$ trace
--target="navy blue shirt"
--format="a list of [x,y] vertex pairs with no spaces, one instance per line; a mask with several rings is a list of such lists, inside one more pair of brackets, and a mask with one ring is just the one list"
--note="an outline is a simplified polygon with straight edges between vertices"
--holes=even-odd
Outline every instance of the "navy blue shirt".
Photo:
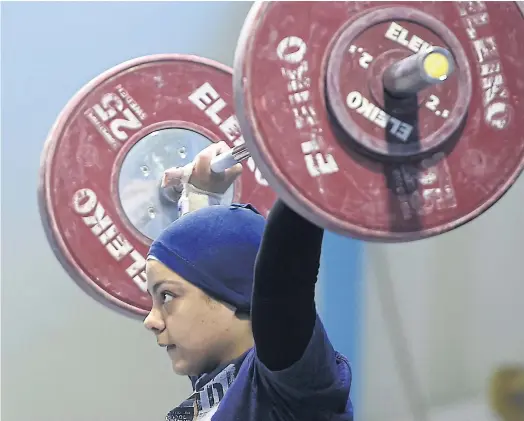
[[281,201],[277,201],[270,213],[255,267],[251,315],[255,347],[237,359],[193,380],[194,393],[178,407],[169,412],[166,419],[172,421],[353,421],[353,410],[349,395],[351,383],[351,368],[346,358],[335,351],[332,346],[315,308],[314,295],[320,260],[323,231],[294,212]]

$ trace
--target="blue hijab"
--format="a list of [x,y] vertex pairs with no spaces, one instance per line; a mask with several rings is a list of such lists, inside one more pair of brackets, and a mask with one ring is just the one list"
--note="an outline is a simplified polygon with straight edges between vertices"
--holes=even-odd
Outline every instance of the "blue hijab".
[[214,298],[235,306],[238,312],[250,312],[255,260],[260,246],[265,225],[265,218],[251,205],[234,204],[230,206],[224,205],[209,206],[192,212],[183,216],[169,225],[151,245],[148,256],[159,261],[176,273]]

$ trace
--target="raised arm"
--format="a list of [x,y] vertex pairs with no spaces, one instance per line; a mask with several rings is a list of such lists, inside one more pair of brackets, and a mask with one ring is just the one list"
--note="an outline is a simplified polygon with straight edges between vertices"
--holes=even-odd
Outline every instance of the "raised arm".
[[311,338],[316,321],[315,294],[315,285],[317,280],[323,235],[323,230],[304,219],[278,199],[270,213],[255,268],[255,280],[252,304],[252,325],[258,358],[270,370],[281,370],[289,367],[301,358]]
[[255,266],[255,278],[252,301],[252,326],[255,342],[256,355],[258,359],[257,370],[259,386],[276,402],[299,419],[323,419],[321,414],[344,414],[341,420],[352,420],[352,410],[349,394],[351,383],[351,370],[347,359],[335,351],[317,314],[315,304],[315,287],[318,274],[323,236],[323,230],[301,217],[281,201],[277,201],[269,216]]

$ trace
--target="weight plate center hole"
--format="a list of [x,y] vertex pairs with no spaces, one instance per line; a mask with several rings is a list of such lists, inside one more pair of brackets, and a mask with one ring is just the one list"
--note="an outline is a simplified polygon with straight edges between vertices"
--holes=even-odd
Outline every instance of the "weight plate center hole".
[[[118,180],[118,196],[122,210],[132,226],[145,236],[152,240],[158,236],[164,228],[179,217],[178,201],[182,190],[182,186],[171,187],[166,189],[161,187],[161,181],[165,170],[175,167],[182,167],[190,163],[200,151],[212,143],[210,139],[195,131],[183,128],[167,128],[152,132],[141,139],[132,147],[123,159]],[[234,186],[231,186],[224,195],[222,204],[231,204],[234,196]]]

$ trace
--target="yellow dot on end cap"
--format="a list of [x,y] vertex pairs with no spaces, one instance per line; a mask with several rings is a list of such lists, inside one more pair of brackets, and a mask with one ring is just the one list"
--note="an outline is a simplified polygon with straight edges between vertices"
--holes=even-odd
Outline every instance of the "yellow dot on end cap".
[[432,78],[441,80],[446,79],[449,73],[450,65],[448,58],[444,54],[437,52],[433,52],[428,54],[423,63],[424,70],[428,76]]

